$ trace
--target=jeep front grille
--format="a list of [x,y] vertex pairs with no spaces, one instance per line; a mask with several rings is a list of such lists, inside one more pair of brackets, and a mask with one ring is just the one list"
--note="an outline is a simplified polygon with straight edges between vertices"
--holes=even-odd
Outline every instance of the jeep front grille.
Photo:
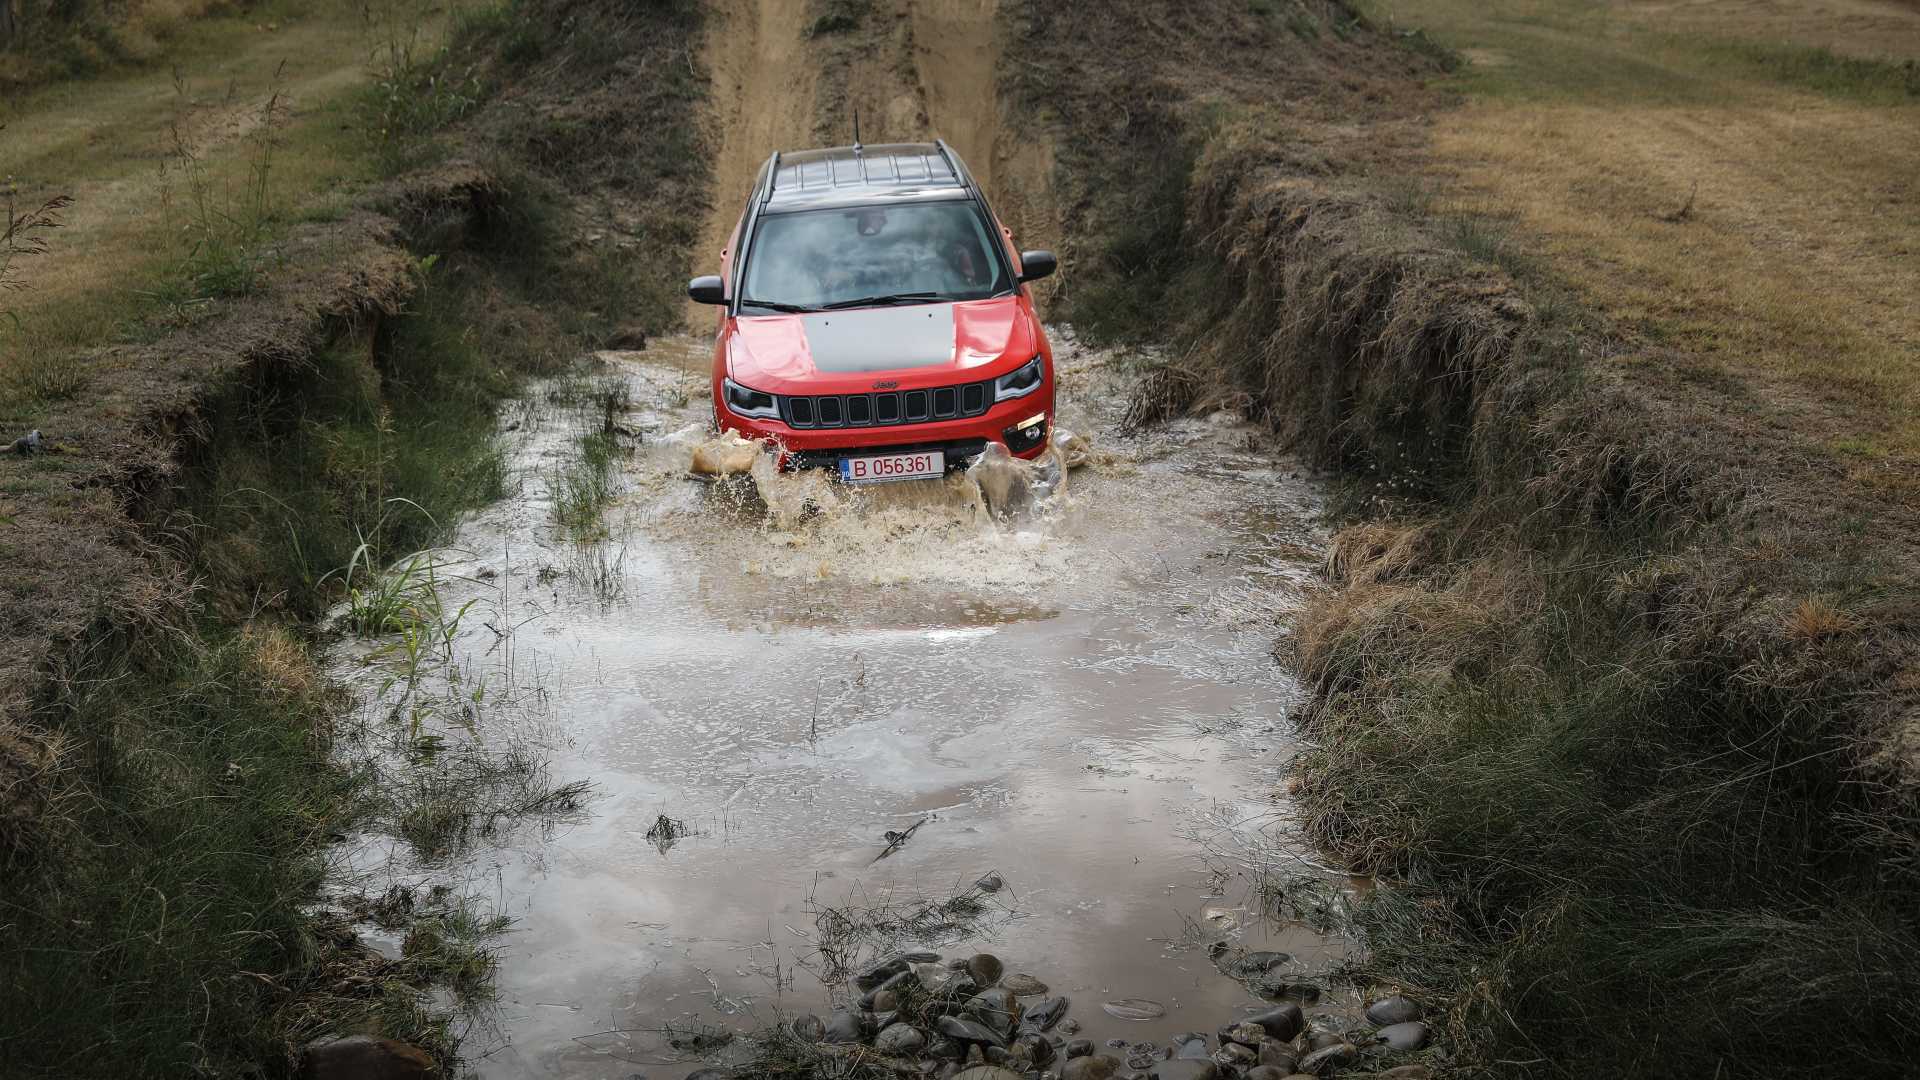
[[878,392],[865,394],[813,396],[775,396],[784,420],[794,428],[868,427],[976,417],[986,413],[992,402],[992,381],[929,389]]

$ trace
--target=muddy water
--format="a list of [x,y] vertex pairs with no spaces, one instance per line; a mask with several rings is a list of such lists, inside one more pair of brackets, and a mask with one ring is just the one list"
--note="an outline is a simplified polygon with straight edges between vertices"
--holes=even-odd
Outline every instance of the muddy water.
[[[475,601],[452,646],[453,669],[491,688],[461,737],[539,747],[555,782],[591,779],[597,793],[571,821],[511,829],[446,862],[423,867],[397,842],[365,837],[354,860],[406,883],[452,882],[517,920],[501,951],[500,1003],[468,1041],[480,1076],[684,1076],[660,1030],[700,1023],[747,1027],[827,1003],[815,942],[819,910],[950,897],[991,871],[1004,879],[977,937],[937,942],[949,956],[986,948],[1070,996],[1087,1036],[1142,1039],[1213,1027],[1254,998],[1210,964],[1203,944],[1220,939],[1293,953],[1308,972],[1340,951],[1302,928],[1252,920],[1239,840],[1287,825],[1275,793],[1291,748],[1285,716],[1298,691],[1269,654],[1275,627],[1315,561],[1315,493],[1248,428],[1200,420],[1131,440],[1114,431],[1126,361],[1076,348],[1062,337],[1063,425],[1093,437],[1095,462],[1072,473],[1064,495],[1015,523],[982,522],[959,481],[816,491],[828,509],[783,529],[746,477],[720,483],[688,477],[686,429],[705,418],[705,342],[671,341],[604,359],[631,386],[633,407],[619,422],[640,434],[602,540],[582,546],[556,535],[546,489],[575,439],[565,416],[531,406],[512,420],[518,495],[470,521],[443,554],[449,607]],[[1133,1024],[1103,1015],[1100,1001],[1146,997],[1168,1007],[1164,1020]],[[647,837],[663,814],[691,832],[668,845]],[[770,500],[792,499],[819,478],[783,477]],[[882,860],[887,835],[920,822],[908,840]]]

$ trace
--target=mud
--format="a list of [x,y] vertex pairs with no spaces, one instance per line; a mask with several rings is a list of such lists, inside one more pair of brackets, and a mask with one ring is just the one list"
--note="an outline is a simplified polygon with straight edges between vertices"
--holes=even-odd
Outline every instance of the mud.
[[[449,649],[450,694],[473,703],[435,731],[446,739],[538,750],[556,784],[590,779],[597,792],[570,823],[513,828],[430,866],[396,842],[370,834],[349,845],[349,860],[377,883],[447,884],[483,898],[517,921],[501,952],[500,1001],[467,1041],[479,1076],[663,1077],[692,1071],[664,1032],[708,1025],[746,1029],[828,1005],[815,918],[820,910],[950,897],[991,872],[1004,880],[993,919],[930,944],[962,954],[975,945],[1014,958],[1078,1001],[1088,1038],[1150,1039],[1204,1026],[1258,1000],[1208,959],[1213,941],[1293,954],[1292,978],[1314,981],[1345,946],[1259,917],[1247,852],[1285,841],[1287,807],[1275,797],[1292,747],[1286,716],[1298,690],[1268,654],[1277,623],[1316,565],[1315,494],[1254,431],[1224,418],[1180,424],[1136,440],[1115,433],[1126,362],[1076,348],[1058,331],[1063,422],[1098,449],[1067,486],[1008,519],[980,512],[967,476],[851,490],[819,474],[695,477],[688,431],[704,418],[704,341],[659,341],[646,353],[602,357],[632,388],[622,427],[639,433],[601,542],[575,545],[553,525],[546,485],[595,414],[529,406],[510,419],[517,494],[468,523],[440,556],[448,611],[473,601]],[[360,682],[377,719],[386,675],[343,654],[340,673]],[[1165,1006],[1157,1020],[1115,1020],[1096,1004],[1133,997]]]

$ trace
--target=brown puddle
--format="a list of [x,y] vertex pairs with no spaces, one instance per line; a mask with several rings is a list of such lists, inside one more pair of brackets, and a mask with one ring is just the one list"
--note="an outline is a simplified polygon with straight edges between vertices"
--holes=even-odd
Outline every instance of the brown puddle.
[[[470,1032],[466,1046],[480,1077],[683,1077],[698,1061],[676,1062],[660,1030],[704,1024],[749,1028],[826,1004],[813,943],[817,908],[953,896],[990,871],[1005,879],[986,937],[936,943],[949,955],[987,949],[1069,997],[1088,1038],[1155,1039],[1214,1027],[1255,998],[1210,963],[1204,944],[1221,938],[1293,954],[1309,974],[1344,954],[1344,945],[1253,916],[1245,849],[1283,841],[1289,826],[1277,794],[1293,745],[1286,716],[1298,690],[1269,654],[1278,623],[1317,561],[1316,492],[1244,426],[1195,420],[1131,440],[1116,435],[1123,362],[1076,348],[1061,330],[1062,426],[1092,435],[1098,463],[1072,473],[1066,494],[1013,525],[984,523],[951,483],[831,494],[827,511],[775,528],[751,483],[688,477],[688,433],[708,415],[700,343],[687,338],[608,358],[633,388],[628,424],[644,432],[607,517],[611,538],[581,546],[556,534],[546,487],[576,435],[566,419],[529,410],[512,438],[519,493],[468,522],[442,554],[448,608],[475,601],[453,643],[451,669],[488,690],[463,738],[538,746],[555,781],[591,780],[598,792],[570,823],[513,827],[425,868],[396,840],[369,835],[349,851],[350,862],[383,883],[452,883],[516,920],[501,946],[498,1006]],[[1146,998],[1167,1006],[1164,1019],[1130,1023],[1102,1013],[1101,1001]],[[385,676],[343,654],[339,667],[376,699]],[[663,814],[690,830],[667,844],[647,836]],[[877,863],[888,834],[924,820],[903,845]]]

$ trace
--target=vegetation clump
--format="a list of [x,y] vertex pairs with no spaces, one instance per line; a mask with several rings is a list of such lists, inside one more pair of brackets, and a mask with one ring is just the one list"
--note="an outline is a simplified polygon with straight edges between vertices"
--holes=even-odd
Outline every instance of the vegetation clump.
[[[1626,326],[1595,305],[1592,266],[1540,243],[1525,223],[1436,197],[1414,180],[1428,147],[1407,119],[1448,100],[1445,59],[1376,31],[1312,38],[1244,28],[1241,4],[1208,13],[1244,36],[1214,57],[1181,57],[1190,29],[1157,14],[1156,30],[1175,39],[1116,86],[1081,56],[1109,56],[1146,32],[1144,8],[1095,22],[1029,11],[1019,20],[1017,93],[1077,171],[1114,158],[1191,161],[1172,179],[1131,176],[1118,192],[1075,191],[1083,272],[1065,303],[1088,330],[1126,336],[1133,310],[1173,312],[1176,347],[1133,405],[1136,422],[1226,405],[1260,418],[1345,475],[1330,583],[1280,644],[1314,693],[1300,717],[1316,746],[1302,759],[1295,793],[1321,843],[1387,882],[1358,911],[1377,974],[1453,1004],[1447,1035],[1466,1067],[1500,1075],[1730,1074],[1784,1068],[1891,1077],[1911,1068],[1920,940],[1910,731],[1919,645],[1907,614],[1920,587],[1919,533],[1900,482],[1869,474],[1829,448],[1873,394],[1815,406],[1772,374],[1717,369],[1686,350],[1709,336]],[[1728,91],[1699,72],[1852,98],[1888,101],[1887,65],[1840,64],[1738,44],[1713,68],[1673,64],[1632,83],[1541,89],[1529,58],[1464,66],[1457,78],[1492,95],[1676,95],[1712,103]],[[1164,182],[1178,190],[1178,242],[1155,248],[1165,267],[1141,274],[1109,213]],[[1688,192],[1684,185],[1649,220],[1633,260],[1687,259],[1652,230],[1700,227],[1705,195],[1682,223],[1658,219]],[[1263,85],[1235,81],[1273,52],[1289,61]],[[1566,61],[1564,80],[1592,80],[1614,69]],[[1764,346],[1791,357],[1792,326]],[[1554,5],[1526,5],[1551,26]]]
[[[623,324],[657,332],[679,316],[665,283],[684,276],[686,229],[661,228],[610,195],[666,174],[625,168],[646,155],[680,183],[694,184],[691,123],[630,122],[624,147],[577,139],[579,153],[603,153],[603,199],[574,203],[535,166],[573,167],[493,96],[522,89],[545,111],[578,107],[590,82],[631,121],[633,96],[603,80],[634,56],[670,56],[679,79],[627,78],[690,101],[699,83],[683,57],[698,11],[692,6],[526,1],[465,16],[448,51],[424,44],[398,66],[408,85],[474,98],[399,116],[403,139],[364,147],[396,180],[325,197],[282,184],[282,146],[313,137],[271,92],[246,144],[243,179],[183,126],[172,165],[186,196],[174,215],[194,238],[187,257],[158,259],[131,341],[92,332],[73,343],[112,358],[113,379],[90,350],[64,366],[82,376],[57,395],[7,382],[6,410],[39,409],[52,451],[10,465],[0,496],[0,540],[14,606],[0,673],[0,921],[24,947],[0,950],[0,1053],[12,1076],[289,1074],[302,1042],[367,1028],[419,1046],[446,1066],[458,1044],[447,1006],[485,999],[499,920],[450,896],[415,903],[403,958],[386,962],[353,944],[346,922],[312,915],[330,844],[355,827],[389,828],[431,860],[520,814],[566,814],[586,796],[585,784],[552,782],[528,753],[472,754],[436,741],[422,723],[425,695],[398,715],[401,770],[334,750],[344,701],[314,664],[325,611],[347,599],[397,693],[461,620],[388,572],[505,488],[495,409],[530,376],[553,374]],[[49,204],[38,219],[8,213],[8,282],[61,205]],[[582,83],[546,82],[537,56],[566,56]],[[450,86],[441,72],[471,68],[487,77]],[[378,90],[358,106],[386,116]]]

